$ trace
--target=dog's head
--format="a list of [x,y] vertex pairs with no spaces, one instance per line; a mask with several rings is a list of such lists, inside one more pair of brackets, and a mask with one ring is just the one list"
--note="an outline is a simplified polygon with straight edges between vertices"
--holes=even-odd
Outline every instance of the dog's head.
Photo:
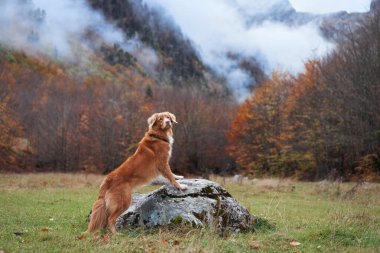
[[150,118],[149,116],[148,121],[149,129],[154,129],[167,130],[172,128],[173,124],[173,123],[177,123],[175,115],[169,112],[163,112],[159,113],[154,113]]

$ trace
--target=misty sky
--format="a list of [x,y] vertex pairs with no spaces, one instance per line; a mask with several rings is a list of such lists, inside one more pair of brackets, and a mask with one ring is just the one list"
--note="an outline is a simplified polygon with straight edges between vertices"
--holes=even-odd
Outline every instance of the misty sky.
[[[116,44],[137,58],[138,62],[145,67],[148,72],[153,72],[159,60],[154,51],[150,48],[143,45],[137,37],[131,38],[127,38],[121,29],[118,28],[112,23],[107,22],[102,13],[91,8],[86,0],[63,0],[59,1],[43,0],[17,1],[13,0],[0,0],[0,42],[3,43],[32,55],[39,52],[43,52],[59,60],[74,62],[87,62],[85,51],[91,51],[100,47],[104,41],[110,45]],[[86,31],[91,31],[97,35],[97,40],[88,39],[86,36]],[[44,10],[39,12],[35,10]]]
[[[283,23],[266,21],[259,25],[247,25],[249,18],[257,14],[268,14],[273,6],[281,8],[287,0],[193,0],[189,1],[159,0],[144,0],[152,8],[161,8],[172,19],[185,35],[189,37],[199,52],[204,62],[220,73],[226,76],[228,81],[238,90],[242,88],[244,94],[244,86],[252,81],[247,74],[239,68],[237,63],[226,57],[226,52],[231,52],[246,56],[253,56],[260,61],[268,74],[273,70],[278,69],[285,70],[295,73],[302,71],[304,64],[307,59],[323,56],[335,46],[322,38],[316,25],[312,23],[296,27],[290,27]],[[294,8],[298,11],[322,14],[344,10],[350,12],[365,12],[369,10],[370,0],[289,0]]]
[[370,6],[371,0],[289,0],[295,9],[298,11],[317,13],[328,13],[335,12],[343,10],[349,12],[367,12]]

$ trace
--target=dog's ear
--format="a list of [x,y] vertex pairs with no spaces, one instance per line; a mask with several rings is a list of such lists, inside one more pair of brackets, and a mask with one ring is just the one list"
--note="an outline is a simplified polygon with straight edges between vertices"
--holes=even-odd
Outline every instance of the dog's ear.
[[154,113],[151,117],[148,118],[147,122],[149,126],[149,129],[153,129],[152,128],[157,119],[158,115],[158,113]]
[[168,114],[171,119],[174,123],[178,123],[176,120],[176,116],[173,114],[169,112],[168,113]]

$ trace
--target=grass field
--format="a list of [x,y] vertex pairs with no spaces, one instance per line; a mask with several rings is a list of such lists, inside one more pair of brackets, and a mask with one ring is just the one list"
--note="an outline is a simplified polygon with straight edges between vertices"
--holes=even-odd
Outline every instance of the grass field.
[[[209,228],[200,229],[184,228],[145,230],[141,229],[125,231],[112,237],[107,234],[99,235],[85,235],[81,233],[86,230],[86,217],[90,210],[92,203],[97,198],[97,189],[103,176],[76,174],[46,174],[0,174],[0,252],[380,252],[380,185],[366,183],[350,191],[355,185],[354,183],[332,183],[328,182],[312,183],[295,182],[287,180],[268,179],[238,182],[228,179],[212,178],[226,187],[234,197],[254,214],[263,219],[267,219],[270,224],[265,223],[254,232],[245,234],[229,234],[219,235]],[[140,189],[140,192],[146,192],[156,188],[151,186]]]

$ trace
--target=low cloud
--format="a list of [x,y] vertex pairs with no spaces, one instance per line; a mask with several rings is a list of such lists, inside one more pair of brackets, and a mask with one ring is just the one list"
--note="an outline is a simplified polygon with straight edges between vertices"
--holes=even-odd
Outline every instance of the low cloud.
[[153,59],[155,56],[150,49],[146,47],[140,42],[138,38],[126,38],[122,30],[115,25],[105,20],[102,13],[91,8],[85,0],[68,0],[62,1],[40,0],[2,0],[0,3],[0,42],[9,45],[16,49],[22,50],[29,54],[35,54],[39,52],[43,52],[55,58],[62,60],[77,61],[84,56],[78,52],[84,49],[94,51],[99,49],[102,44],[118,44],[121,48],[135,56],[139,60],[145,64],[153,64],[148,66],[153,69],[158,60],[145,60],[144,56],[149,55],[149,59]]
[[[302,70],[304,63],[307,59],[322,56],[334,48],[333,44],[327,41],[320,35],[317,23],[313,22],[306,22],[301,25],[296,26],[273,20],[273,16],[280,11],[295,11],[287,0],[233,0],[201,0],[183,1],[161,0],[144,0],[151,8],[162,7],[172,19],[180,28],[184,34],[192,40],[205,63],[218,73],[224,75],[233,89],[239,94],[247,94],[246,86],[251,84],[253,77],[240,67],[236,60],[227,56],[230,52],[245,57],[254,57],[260,62],[267,74],[278,68],[296,73]],[[260,14],[260,23],[251,21]]]

